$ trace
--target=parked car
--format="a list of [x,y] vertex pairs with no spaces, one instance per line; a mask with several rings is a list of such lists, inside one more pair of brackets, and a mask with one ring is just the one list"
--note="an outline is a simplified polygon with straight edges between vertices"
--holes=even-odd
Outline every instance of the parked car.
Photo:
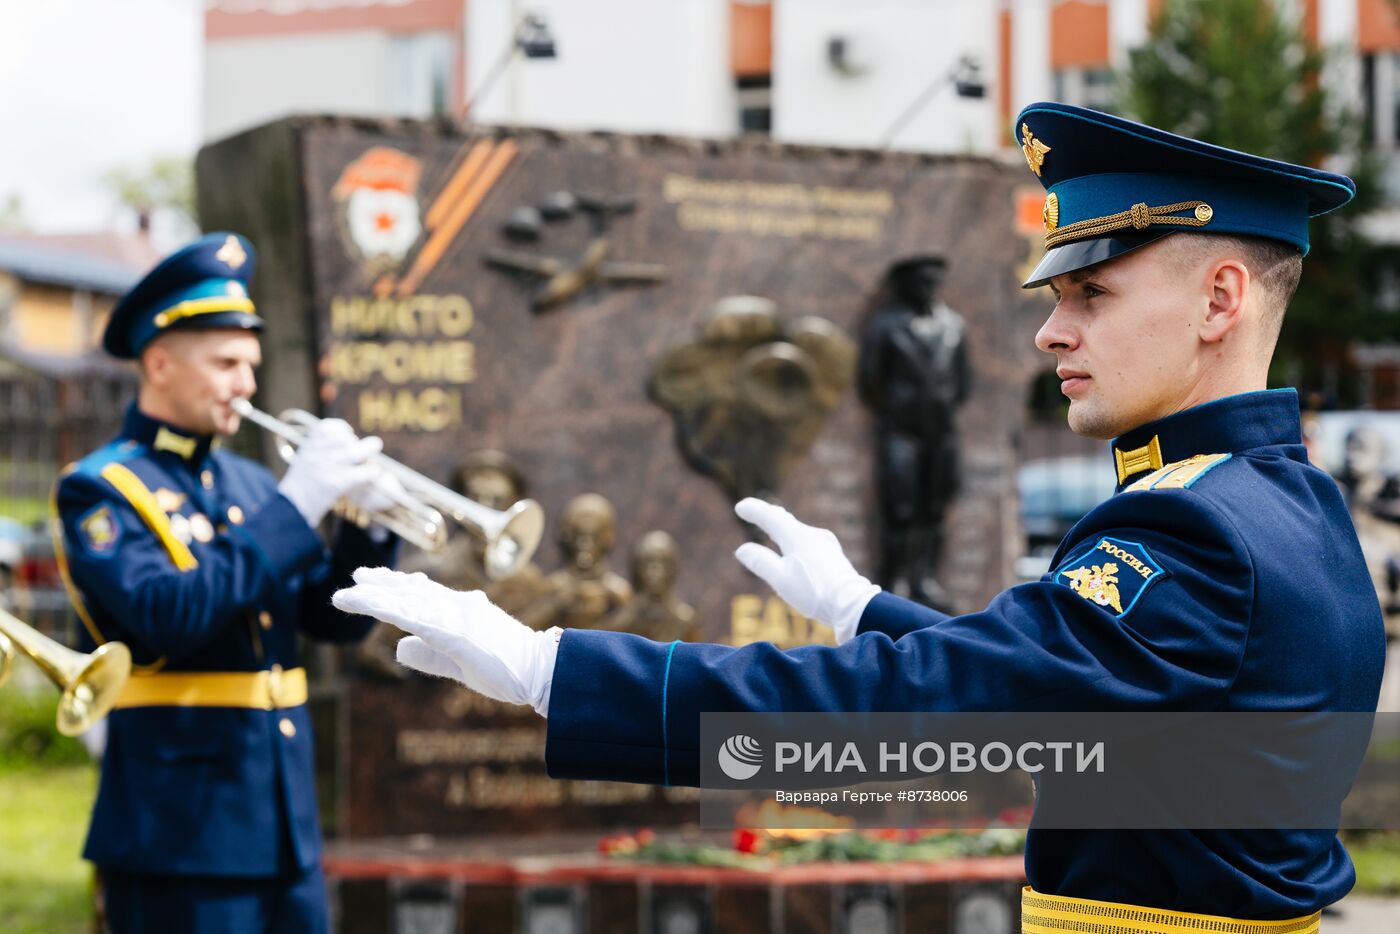
[[11,586],[22,563],[26,544],[30,531],[20,522],[11,518],[0,516],[0,591],[7,591]]
[[47,523],[43,521],[28,526],[7,517],[0,517],[0,605],[50,635],[63,636],[73,629],[72,608],[61,575]]
[[1018,487],[1021,522],[1027,538],[1026,554],[1016,562],[1015,573],[1019,580],[1036,580],[1049,571],[1050,560],[1064,535],[1088,512],[1112,494],[1115,487],[1115,478],[1107,458],[1097,457],[1068,457],[1028,461],[1018,470]]
[[28,529],[25,539],[23,558],[18,571],[18,583],[26,588],[38,590],[49,589],[63,590],[63,584],[48,523],[41,520]]

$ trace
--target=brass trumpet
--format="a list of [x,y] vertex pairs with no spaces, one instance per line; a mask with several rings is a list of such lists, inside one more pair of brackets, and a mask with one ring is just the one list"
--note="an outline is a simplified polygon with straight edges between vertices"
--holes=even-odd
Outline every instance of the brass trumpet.
[[84,732],[111,709],[130,673],[131,657],[128,648],[120,642],[107,642],[91,653],[84,654],[61,645],[7,612],[0,610],[0,685],[8,678],[16,649],[29,657],[62,691],[57,714],[58,731],[66,736],[76,736]]
[[[394,506],[368,517],[356,516],[342,504],[337,511],[357,521],[370,519],[427,552],[440,552],[448,540],[445,513],[485,543],[484,571],[493,580],[510,577],[531,559],[543,534],[544,516],[541,507],[532,499],[521,500],[503,512],[491,509],[466,497],[382,454],[373,461],[402,485],[403,494],[384,492],[394,500]],[[276,418],[237,397],[230,404],[235,412],[281,439],[278,449],[284,460],[290,462],[319,418],[301,409],[289,409]]]

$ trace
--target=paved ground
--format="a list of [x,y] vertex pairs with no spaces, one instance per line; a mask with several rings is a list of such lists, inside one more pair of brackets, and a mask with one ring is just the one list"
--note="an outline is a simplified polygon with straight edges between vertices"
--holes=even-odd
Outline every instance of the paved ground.
[[1322,920],[1321,934],[1397,934],[1400,930],[1400,897],[1385,898],[1361,895],[1353,895],[1345,898],[1336,905],[1334,913],[1325,913]]

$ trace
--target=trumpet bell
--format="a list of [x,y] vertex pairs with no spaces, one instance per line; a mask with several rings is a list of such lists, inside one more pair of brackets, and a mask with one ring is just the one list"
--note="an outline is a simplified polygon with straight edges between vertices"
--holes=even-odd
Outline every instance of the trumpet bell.
[[11,671],[15,652],[13,644],[4,634],[0,632],[0,685],[4,684],[8,679]]
[[[522,569],[532,557],[542,537],[544,526],[544,512],[534,500],[522,500],[501,513],[505,519],[500,528],[488,542],[484,561],[486,574],[493,580],[501,580],[510,577]],[[458,517],[459,521],[464,521],[464,517]]]
[[58,731],[65,736],[76,736],[84,732],[110,711],[129,676],[131,668],[131,657],[128,647],[121,643],[105,643],[87,656],[87,662],[64,688],[58,707]]
[[111,710],[130,674],[131,656],[126,644],[109,642],[86,654],[65,647],[7,612],[0,611],[0,669],[0,684],[8,673],[13,656],[17,650],[27,655],[62,692],[57,711],[58,731],[67,736],[76,736],[84,732]]

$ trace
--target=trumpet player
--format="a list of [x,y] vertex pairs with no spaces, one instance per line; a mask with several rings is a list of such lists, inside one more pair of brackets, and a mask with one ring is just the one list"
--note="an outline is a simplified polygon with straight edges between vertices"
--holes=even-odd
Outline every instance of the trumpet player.
[[347,643],[363,638],[373,621],[334,610],[328,597],[359,565],[392,562],[397,540],[380,528],[341,523],[329,550],[316,529],[342,498],[368,513],[384,508],[388,479],[375,464],[380,439],[357,437],[345,421],[322,420],[313,428],[280,482],[261,465],[220,448],[219,440],[237,431],[241,419],[230,403],[253,395],[263,324],[246,289],[256,260],[250,242],[233,233],[207,235],[161,262],[120,300],[107,325],[102,345],[115,357],[139,362],[140,392],[116,438],[65,470],[55,493],[60,561],[87,640],[126,642],[137,666],[111,714],[102,774],[84,853],[98,868],[112,934],[135,932],[316,932],[328,929],[305,673],[297,658],[297,635]]

